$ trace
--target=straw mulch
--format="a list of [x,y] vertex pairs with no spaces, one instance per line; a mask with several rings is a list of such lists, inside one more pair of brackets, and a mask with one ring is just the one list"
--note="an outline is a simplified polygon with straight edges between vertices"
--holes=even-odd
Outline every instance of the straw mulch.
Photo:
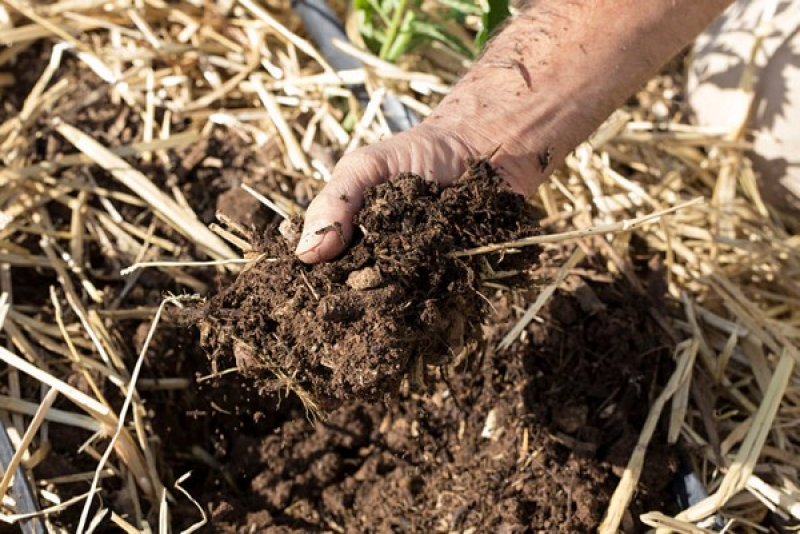
[[[424,116],[464,69],[464,62],[441,47],[430,47],[410,61],[411,68],[388,64],[355,49],[366,68],[335,74],[308,41],[286,5],[251,1],[165,3],[158,0],[68,0],[38,4],[6,0],[0,3],[0,320],[4,332],[1,416],[0,460],[3,464],[1,520],[15,524],[35,514],[45,523],[66,509],[81,510],[80,529],[112,524],[128,532],[168,531],[173,503],[191,498],[178,482],[167,487],[145,401],[151,391],[188,388],[188,377],[140,380],[150,337],[164,306],[179,305],[188,297],[169,297],[158,307],[132,304],[144,270],[119,271],[138,262],[157,262],[162,288],[190,294],[207,292],[215,271],[236,272],[247,249],[232,220],[208,227],[210,213],[197,213],[178,172],[203,158],[203,143],[232,140],[255,159],[241,165],[253,172],[237,178],[256,187],[259,198],[280,215],[295,214],[328,177],[338,156],[390,134],[378,104],[390,92]],[[611,269],[639,284],[628,257],[632,240],[664,255],[669,292],[676,305],[663,320],[676,339],[675,373],[656,402],[609,509],[603,531],[613,533],[635,489],[653,427],[662,416],[669,419],[669,439],[685,443],[711,497],[673,519],[656,510],[642,517],[646,524],[680,532],[698,532],[697,524],[719,511],[731,529],[752,532],[769,511],[788,521],[800,519],[798,466],[800,382],[795,366],[800,327],[800,238],[791,234],[792,221],[771,211],[759,198],[742,131],[710,131],[688,126],[681,112],[676,76],[663,75],[650,83],[632,104],[614,115],[589,143],[582,144],[535,197],[557,232],[602,225],[666,210],[701,196],[707,200],[623,231],[611,224],[599,235],[545,245],[567,248],[573,256],[562,275],[590,248],[607,258]],[[88,493],[63,501],[57,472],[48,480],[33,480],[32,467],[48,462],[48,450],[65,424],[94,434],[80,449],[97,466],[80,477],[92,486]],[[122,518],[101,495],[107,484],[126,487],[135,514]],[[523,315],[504,343],[510,344],[552,291],[552,287]],[[364,82],[373,100],[361,110],[348,86]],[[135,347],[130,322],[146,328]],[[159,526],[144,521],[149,510],[158,510]]]

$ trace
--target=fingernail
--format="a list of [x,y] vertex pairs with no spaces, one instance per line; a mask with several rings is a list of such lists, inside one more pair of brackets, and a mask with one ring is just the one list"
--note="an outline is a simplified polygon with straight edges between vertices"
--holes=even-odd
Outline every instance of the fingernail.
[[316,228],[314,229],[304,228],[297,246],[296,249],[295,254],[299,256],[307,253],[317,248],[321,243],[324,238],[324,234],[320,234]]

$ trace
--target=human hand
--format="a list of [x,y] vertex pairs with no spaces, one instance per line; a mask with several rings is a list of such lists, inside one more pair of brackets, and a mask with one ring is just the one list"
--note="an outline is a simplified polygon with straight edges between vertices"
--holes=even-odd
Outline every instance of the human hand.
[[413,172],[426,178],[447,182],[457,179],[465,169],[466,158],[477,158],[499,147],[491,161],[512,189],[523,194],[531,193],[580,141],[588,135],[661,65],[702,30],[732,0],[653,2],[587,2],[533,3],[492,40],[483,55],[423,124],[388,140],[346,155],[335,168],[332,179],[309,207],[297,252],[301,260],[310,263],[330,260],[342,252],[353,235],[352,217],[362,207],[364,190],[402,172]]
[[335,167],[331,180],[312,202],[306,213],[304,227],[296,252],[300,259],[308,263],[315,263],[332,259],[343,251],[353,235],[353,217],[363,204],[364,191],[369,187],[383,182],[402,172],[412,172],[428,179],[446,183],[454,181],[466,170],[466,159],[480,157],[483,141],[478,139],[475,134],[466,134],[451,128],[425,123],[379,143],[352,152],[344,156]]

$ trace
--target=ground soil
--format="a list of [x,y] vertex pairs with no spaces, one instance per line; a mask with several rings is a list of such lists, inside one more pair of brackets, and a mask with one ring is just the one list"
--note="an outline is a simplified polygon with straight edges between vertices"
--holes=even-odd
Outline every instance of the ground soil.
[[[257,373],[212,374],[234,367],[233,351],[221,348],[216,370],[198,344],[199,330],[162,324],[151,344],[142,378],[192,377],[188,389],[140,391],[148,412],[141,414],[167,487],[190,470],[193,474],[183,485],[197,499],[211,521],[202,532],[242,533],[337,532],[590,532],[596,528],[635,442],[651,402],[670,370],[670,342],[649,314],[662,297],[658,272],[639,261],[641,279],[649,282],[650,297],[641,294],[620,277],[608,273],[603,258],[589,256],[508,351],[496,351],[497,343],[565,260],[567,247],[540,255],[528,292],[499,291],[464,274],[442,256],[435,272],[406,272],[388,262],[379,264],[382,283],[392,280],[417,302],[435,302],[400,315],[393,297],[382,300],[372,313],[389,312],[395,321],[378,323],[385,332],[389,323],[405,330],[370,342],[398,358],[391,368],[382,360],[360,359],[355,372],[382,371],[367,389],[340,372],[330,397],[348,401],[322,418],[312,419],[294,392],[268,387]],[[216,209],[261,232],[275,220],[273,214],[236,192],[244,179],[266,191],[278,190],[303,206],[311,194],[305,183],[272,171],[266,162],[271,146],[257,148],[247,140],[217,128],[194,147],[169,151],[169,161],[133,162],[162,188],[178,188],[206,224],[213,222]],[[89,72],[69,63],[57,75],[71,78],[74,106],[57,111],[59,116],[112,147],[139,138],[139,117],[113,106],[103,84]],[[154,270],[144,271],[131,292],[117,272],[134,258],[112,258],[91,245],[87,260],[102,292],[122,307],[155,306],[166,292],[185,292],[187,287]],[[653,509],[671,511],[670,481],[675,462],[658,431],[649,448],[643,479],[623,526],[625,532],[638,532],[637,513]],[[407,254],[420,256],[514,236],[523,226],[497,225],[504,230],[488,232],[468,217],[490,216],[468,204],[459,206],[464,234],[423,238],[400,232],[396,247],[410,246]],[[97,460],[79,451],[91,433],[51,424],[50,453],[33,471],[38,480],[93,471]],[[349,257],[348,272],[303,271],[309,283],[289,282],[305,311],[317,312],[309,286],[327,296],[328,283],[349,292],[345,273],[375,266]],[[18,69],[19,85],[3,94],[0,120],[16,112],[46,63],[47,51],[34,46]],[[251,342],[276,326],[262,330],[264,291],[251,297],[262,306],[247,332],[238,327],[246,295],[230,290],[219,297],[234,314],[211,313],[221,324]],[[12,269],[15,299],[46,308],[53,274],[16,268]],[[108,327],[130,369],[150,320],[108,320]],[[485,316],[483,343],[461,343],[472,350],[456,354],[440,349],[461,344],[445,323],[454,308],[473,327]],[[105,478],[100,502],[121,515],[133,516],[135,498],[118,477]],[[51,159],[71,150],[44,119],[36,124],[38,159]],[[313,378],[337,374],[318,358],[313,365],[295,361],[293,379],[314,391],[328,385]],[[171,509],[176,530],[199,520],[199,512],[177,491]],[[64,482],[53,488],[63,500],[87,491],[87,482]],[[105,188],[124,189],[95,167],[75,168]],[[192,271],[192,292],[214,288],[211,271]],[[71,507],[52,520],[73,532],[80,508]],[[262,238],[258,249],[286,258],[289,250]],[[446,194],[409,178],[407,185],[440,199]],[[40,384],[22,377],[25,398],[36,398]],[[239,280],[270,279],[264,263]],[[116,386],[102,391],[117,409],[122,402]],[[158,505],[143,504],[151,525],[157,524]],[[369,224],[397,224],[373,211]],[[377,392],[396,391],[390,401],[374,402]],[[64,378],[88,392],[78,372]],[[50,214],[56,223],[69,215],[50,205]],[[96,439],[89,444],[101,454],[108,440]],[[412,360],[427,363],[422,374],[413,372]],[[180,240],[161,224],[157,234]],[[328,335],[314,330],[320,323],[309,322],[309,335]],[[59,399],[55,407],[74,410],[67,400]],[[359,243],[375,248],[370,232]],[[492,303],[485,306],[475,299],[479,291]],[[384,192],[403,198],[404,188]],[[461,284],[448,289],[449,276]],[[39,318],[54,323],[45,310]],[[102,525],[96,532],[116,532]]]
[[[210,299],[203,312],[202,343],[212,354],[215,372],[235,366],[255,379],[265,391],[288,386],[312,408],[328,409],[354,399],[375,400],[393,395],[403,378],[413,371],[417,383],[422,381],[426,363],[442,364],[457,359],[481,340],[480,325],[490,307],[487,298],[479,292],[481,279],[491,271],[519,270],[518,283],[536,259],[537,249],[528,247],[515,254],[456,258],[451,253],[482,245],[506,241],[534,234],[538,227],[535,211],[521,196],[501,187],[501,180],[486,160],[480,160],[455,184],[447,188],[408,173],[367,191],[364,206],[356,217],[357,237],[341,258],[322,264],[306,265],[294,255],[302,220],[295,219],[255,237],[255,254],[259,259],[244,269],[235,282]],[[319,230],[337,234],[338,226]]]
[[[215,378],[205,351],[197,347],[198,329],[163,325],[151,345],[144,378],[187,376],[195,378],[188,390],[143,392],[167,484],[189,470],[194,474],[183,486],[199,500],[211,523],[202,532],[242,533],[361,532],[591,532],[598,526],[653,399],[670,370],[670,342],[649,314],[653,300],[639,294],[622,278],[609,274],[601,257],[586,260],[509,350],[497,352],[496,344],[520,316],[515,310],[527,306],[566,260],[566,249],[542,254],[532,275],[538,281],[526,292],[496,292],[486,285],[476,286],[492,302],[483,331],[486,341],[447,365],[427,366],[421,385],[404,374],[394,397],[386,402],[349,401],[323,419],[311,420],[304,404],[283,388],[266,392],[257,374],[232,372]],[[649,450],[643,479],[624,525],[624,532],[640,532],[635,519],[641,511],[673,509],[670,479],[676,463],[658,432]],[[35,471],[39,477],[68,475],[94,469],[94,460],[74,452],[89,435],[60,427],[50,458]],[[122,513],[132,507],[129,493],[113,480],[105,485],[107,502]],[[183,498],[172,506],[175,525],[186,527],[198,519],[198,511]],[[130,304],[155,304],[163,291],[152,281],[127,297]],[[121,337],[141,344],[148,323],[121,322]],[[86,491],[81,483],[58,488],[64,498]],[[59,523],[74,526],[77,508],[60,515]],[[643,262],[641,275],[647,280],[648,266]],[[649,276],[656,287],[658,276]]]
[[[203,495],[216,532],[432,532],[591,532],[597,527],[613,490],[630,455],[658,383],[667,371],[668,342],[648,313],[648,304],[625,283],[605,273],[599,262],[588,262],[555,296],[526,331],[523,340],[504,353],[494,349],[513,321],[511,311],[519,301],[507,295],[493,300],[498,313],[484,330],[489,340],[477,358],[444,368],[427,393],[418,395],[405,383],[392,403],[355,403],[337,409],[324,420],[309,422],[300,403],[289,401],[285,418],[268,432],[247,430],[227,435],[220,453],[225,477]],[[672,508],[669,486],[675,463],[659,434],[650,449],[645,475],[624,526],[626,532],[639,532],[635,519],[641,511]],[[538,272],[543,278],[552,275],[565,258],[545,255]],[[235,402],[260,397],[253,391]],[[213,386],[229,392],[224,379]]]

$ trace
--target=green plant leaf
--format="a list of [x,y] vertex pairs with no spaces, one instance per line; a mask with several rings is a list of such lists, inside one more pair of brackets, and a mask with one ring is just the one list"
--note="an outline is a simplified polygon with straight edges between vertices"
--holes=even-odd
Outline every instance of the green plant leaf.
[[362,38],[367,49],[375,53],[380,49],[380,44],[382,41],[382,30],[373,23],[372,15],[370,14],[372,11],[369,7],[367,10],[355,11],[354,14]]
[[413,27],[416,21],[416,16],[413,12],[409,11],[406,15],[395,36],[395,38],[388,49],[385,59],[391,62],[396,62],[399,57],[412,49],[415,43],[415,35]]
[[358,117],[352,109],[349,109],[344,117],[341,122],[342,127],[346,132],[351,133],[354,131],[357,121]]
[[481,0],[480,5],[483,13],[481,30],[478,33],[475,40],[475,47],[480,50],[484,47],[488,39],[491,35],[510,15],[509,4],[509,0]]
[[421,9],[422,0],[352,0],[361,34],[367,47],[381,58],[393,62],[419,45],[426,42],[437,41],[468,58],[473,58],[475,53],[471,44],[445,30],[447,23],[460,23],[467,15],[482,14],[482,8],[469,0],[431,0],[440,7],[438,12],[428,12]]
[[379,55],[381,59],[387,59],[390,51],[394,48],[395,44],[394,43],[400,30],[401,26],[405,24],[406,14],[412,14],[412,12],[406,10],[406,0],[397,0],[392,15],[392,19],[388,27],[385,40],[382,43]]
[[358,11],[365,14],[365,18],[369,21],[370,25],[373,21],[373,18],[376,14],[386,26],[390,24],[390,14],[391,10],[385,5],[380,4],[377,0],[354,0],[354,8]]
[[439,25],[425,21],[417,20],[413,25],[413,33],[437,41],[441,42],[453,50],[469,58],[474,57],[474,53],[471,47],[455,36],[445,30]]

